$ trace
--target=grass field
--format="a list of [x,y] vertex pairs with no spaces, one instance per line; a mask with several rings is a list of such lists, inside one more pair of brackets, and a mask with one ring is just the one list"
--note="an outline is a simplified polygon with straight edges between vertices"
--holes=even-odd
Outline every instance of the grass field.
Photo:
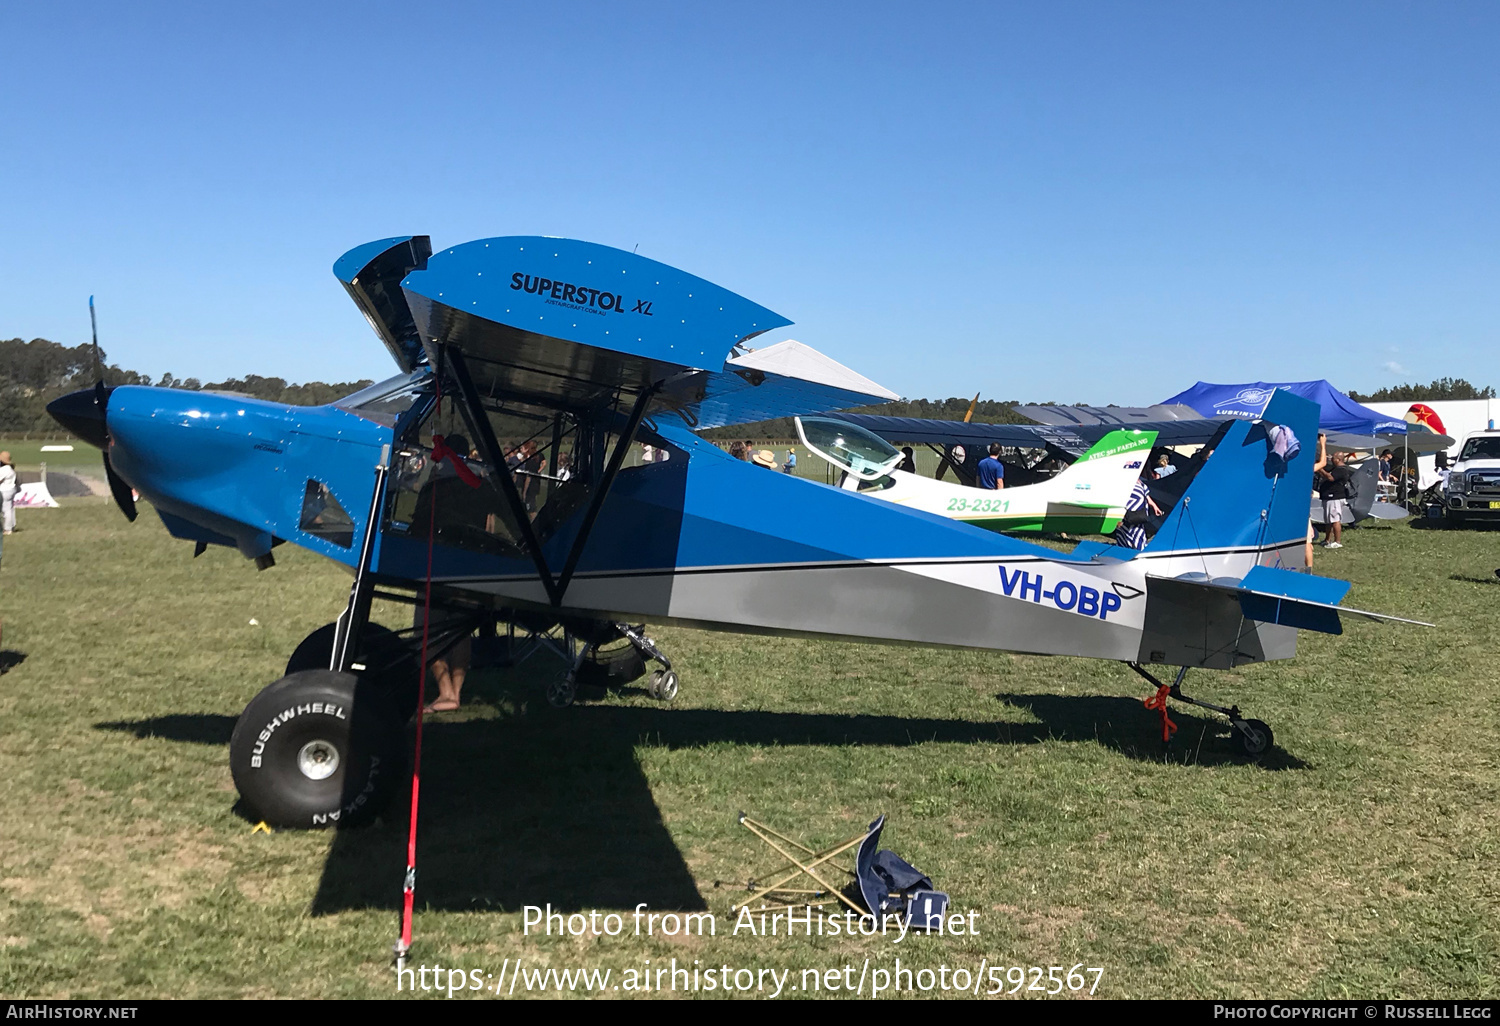
[[[1236,703],[1276,728],[1277,748],[1258,766],[1236,761],[1220,723],[1181,710],[1179,739],[1167,754],[1128,669],[1102,662],[739,637],[671,629],[654,631],[681,671],[683,694],[669,707],[632,692],[561,712],[547,708],[535,689],[548,668],[533,660],[529,676],[478,674],[464,712],[432,721],[427,739],[415,962],[499,974],[505,965],[624,970],[671,963],[790,971],[788,989],[809,969],[965,966],[1100,966],[1099,996],[1495,997],[1500,991],[1500,618],[1500,534],[1397,527],[1349,531],[1343,551],[1319,554],[1317,570],[1356,582],[1349,604],[1437,621],[1436,631],[1348,620],[1344,637],[1304,635],[1295,661],[1189,677],[1190,693]],[[257,834],[238,812],[227,765],[227,737],[243,705],[278,674],[295,643],[339,611],[349,578],[330,564],[285,545],[267,573],[222,548],[193,560],[148,511],[132,526],[100,500],[78,500],[56,510],[23,510],[0,567],[4,671],[0,691],[0,995],[38,997],[390,997],[405,836],[405,803],[363,831]],[[931,875],[961,911],[976,910],[979,937],[840,938],[731,935],[734,890],[713,886],[765,863],[734,818],[737,809],[820,844],[853,834],[880,811],[890,815],[885,844]],[[564,910],[626,911],[707,910],[717,914],[717,937],[525,937],[520,906],[549,903]]]

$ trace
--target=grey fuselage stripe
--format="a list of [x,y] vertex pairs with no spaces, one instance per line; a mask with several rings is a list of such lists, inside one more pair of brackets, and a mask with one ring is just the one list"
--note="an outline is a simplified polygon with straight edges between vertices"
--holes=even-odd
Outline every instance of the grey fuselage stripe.
[[[882,559],[722,565],[718,566],[651,568],[624,570],[578,572],[574,576],[576,580],[600,580],[616,578],[646,578],[668,576],[690,576],[767,571],[873,568],[900,568],[929,566],[1003,564],[1047,564],[1062,567],[1105,567],[1165,559],[1183,559],[1253,553],[1258,555],[1306,544],[1305,536],[1277,543],[1198,549],[1173,550],[1153,553],[1142,552],[1131,560],[1078,561],[1040,556],[997,556],[912,559]],[[476,583],[503,583],[536,579],[534,574],[524,574],[433,577],[435,582]]]

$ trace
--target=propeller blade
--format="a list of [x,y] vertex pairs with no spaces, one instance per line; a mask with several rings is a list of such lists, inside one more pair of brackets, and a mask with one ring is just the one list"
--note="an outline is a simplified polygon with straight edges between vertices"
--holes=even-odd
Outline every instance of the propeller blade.
[[134,522],[138,514],[131,486],[121,478],[112,466],[107,450],[104,454],[104,466],[110,490],[115,501],[128,521]]
[[93,346],[93,351],[96,367],[96,381],[101,389],[104,384],[104,369],[97,337],[97,325],[94,302],[94,298],[91,294],[89,301]]

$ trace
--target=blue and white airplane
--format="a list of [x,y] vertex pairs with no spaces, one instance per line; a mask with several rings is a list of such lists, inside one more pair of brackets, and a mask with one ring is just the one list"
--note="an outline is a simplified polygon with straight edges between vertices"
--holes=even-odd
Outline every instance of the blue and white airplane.
[[[133,520],[132,487],[155,508],[172,535],[204,546],[230,545],[265,569],[276,545],[290,541],[346,565],[354,576],[346,612],[301,644],[285,675],[250,701],[235,730],[230,759],[240,795],[270,823],[324,827],[372,815],[391,795],[405,764],[405,731],[424,654],[430,662],[478,627],[566,635],[569,663],[548,698],[568,705],[588,655],[620,639],[659,665],[650,684],[658,698],[676,694],[676,673],[638,624],[659,623],[762,634],[1095,657],[1127,663],[1155,687],[1164,722],[1167,697],[1223,712],[1242,751],[1253,757],[1273,745],[1267,725],[1181,693],[1187,668],[1227,668],[1294,655],[1297,629],[1337,633],[1347,583],[1301,574],[1318,407],[1287,392],[1275,395],[1260,422],[1234,422],[1143,551],[1088,542],[1067,553],[738,461],[695,434],[696,429],[866,404],[895,396],[821,355],[780,363],[744,345],[789,320],[689,273],[611,247],[543,237],[489,238],[434,252],[425,236],[384,239],[350,250],[333,269],[397,363],[399,375],[323,408],[288,407],[235,396],[102,383],[55,401],[48,409],[65,427],[102,448],[117,502]],[[426,646],[420,628],[391,633],[367,620],[375,594],[435,607]],[[626,466],[637,443],[667,452],[667,460]],[[1170,685],[1153,675],[1151,664],[1178,668]]]

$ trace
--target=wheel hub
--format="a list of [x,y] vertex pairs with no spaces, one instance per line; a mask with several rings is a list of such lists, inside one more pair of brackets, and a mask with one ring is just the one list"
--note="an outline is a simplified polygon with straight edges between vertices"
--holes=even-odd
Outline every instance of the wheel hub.
[[307,743],[300,750],[297,757],[297,766],[301,773],[310,780],[325,780],[337,770],[340,760],[338,750],[332,743],[322,740],[315,740]]

